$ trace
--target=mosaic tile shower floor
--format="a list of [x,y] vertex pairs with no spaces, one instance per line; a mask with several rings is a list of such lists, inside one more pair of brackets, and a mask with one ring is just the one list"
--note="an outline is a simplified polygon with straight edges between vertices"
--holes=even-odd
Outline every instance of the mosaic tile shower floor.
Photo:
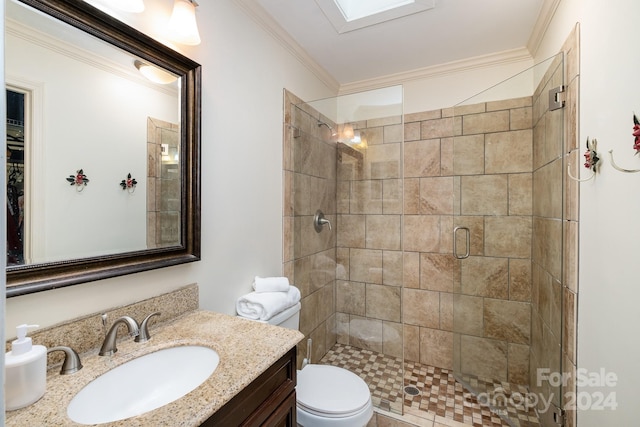
[[[404,362],[404,381],[401,375],[402,360],[375,352],[337,343],[322,359],[320,363],[333,365],[348,369],[363,378],[370,388],[374,405],[382,409],[387,409],[396,414],[402,414],[404,405],[404,412],[418,416],[428,413],[451,419],[475,427],[540,427],[532,408],[529,412],[523,407],[508,407],[509,422],[503,420],[483,405],[455,379],[452,371],[413,362]],[[464,380],[474,387],[489,390],[499,390],[508,397],[517,392],[524,396],[527,392],[526,388],[504,382],[483,381],[477,378],[465,378]],[[412,388],[405,391],[406,385]]]

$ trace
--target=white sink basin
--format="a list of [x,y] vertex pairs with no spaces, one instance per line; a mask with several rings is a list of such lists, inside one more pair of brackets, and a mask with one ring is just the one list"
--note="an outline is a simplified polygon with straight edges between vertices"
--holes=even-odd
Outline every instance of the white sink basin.
[[219,363],[219,356],[214,350],[200,346],[183,346],[169,348],[150,353],[127,362],[107,372],[86,385],[72,400],[67,409],[67,414],[73,421],[83,424],[97,424],[121,420],[153,410],[180,398],[199,386],[214,372]]

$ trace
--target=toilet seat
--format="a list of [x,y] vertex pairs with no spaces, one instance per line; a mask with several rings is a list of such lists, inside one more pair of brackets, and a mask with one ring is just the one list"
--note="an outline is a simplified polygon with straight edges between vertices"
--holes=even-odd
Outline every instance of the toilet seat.
[[312,414],[328,418],[338,418],[349,417],[360,413],[371,405],[370,392],[366,383],[354,373],[342,368],[326,365],[320,365],[310,364],[298,372],[297,389],[296,387],[297,404],[299,408]]

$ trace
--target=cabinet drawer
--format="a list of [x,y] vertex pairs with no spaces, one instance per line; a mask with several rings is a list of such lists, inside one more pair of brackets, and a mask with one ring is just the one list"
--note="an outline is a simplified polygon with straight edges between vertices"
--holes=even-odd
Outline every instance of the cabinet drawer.
[[297,427],[296,408],[296,397],[295,392],[289,395],[285,400],[270,416],[262,425],[262,427]]
[[270,424],[272,415],[276,415],[277,410],[283,411],[283,408],[293,400],[293,413],[295,414],[296,359],[296,348],[294,347],[239,393],[201,425],[205,427],[216,426],[220,427],[243,426],[251,427],[256,426],[277,425],[277,416],[274,424]]

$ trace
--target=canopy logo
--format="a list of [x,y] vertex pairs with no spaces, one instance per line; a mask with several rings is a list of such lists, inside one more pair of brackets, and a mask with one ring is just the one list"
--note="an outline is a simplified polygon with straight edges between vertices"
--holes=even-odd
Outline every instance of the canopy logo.
[[[538,388],[547,389],[547,384],[551,389],[550,393],[518,392],[508,392],[499,386],[488,392],[479,393],[476,397],[479,403],[491,407],[496,414],[508,414],[507,408],[512,407],[526,410],[535,409],[539,412],[547,412],[553,403],[558,406],[564,401],[564,410],[614,410],[618,407],[615,391],[606,390],[616,387],[618,380],[617,374],[609,372],[602,368],[595,372],[582,368],[576,370],[575,378],[569,373],[553,372],[547,368],[541,368],[536,371],[537,375],[536,384]],[[565,389],[561,397],[556,394],[561,390],[560,386]],[[575,388],[580,389],[576,393]],[[587,390],[591,387],[595,390]]]

